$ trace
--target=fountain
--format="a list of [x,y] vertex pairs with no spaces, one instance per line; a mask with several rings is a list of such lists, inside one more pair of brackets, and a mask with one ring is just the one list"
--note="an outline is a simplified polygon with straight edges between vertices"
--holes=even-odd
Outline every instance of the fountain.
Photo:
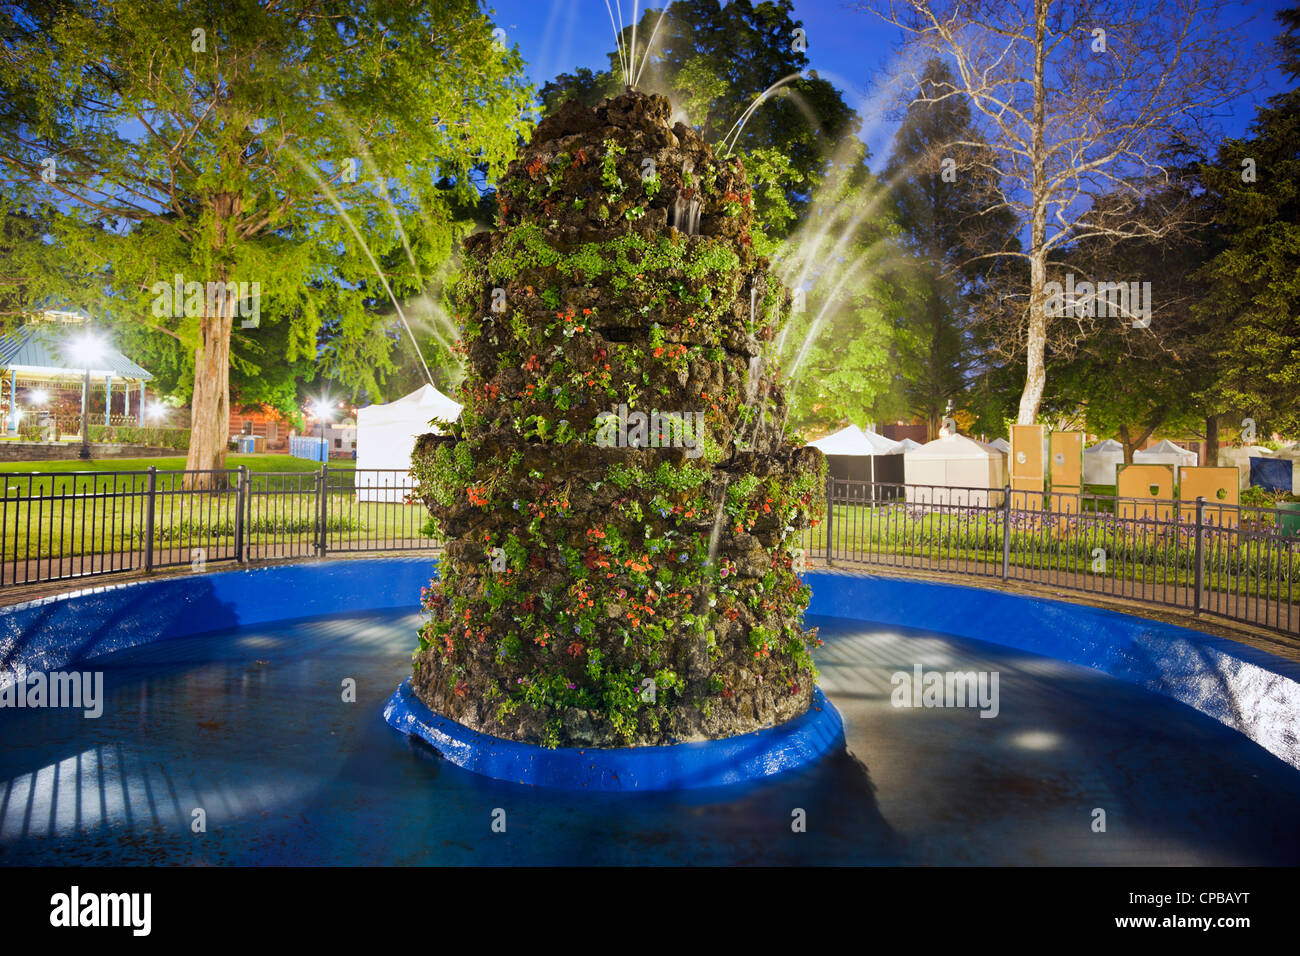
[[[696,779],[732,778],[736,752],[687,742],[732,741],[764,731],[785,757],[756,759],[751,772],[765,774],[824,752],[838,736],[838,717],[816,690],[811,655],[817,636],[801,624],[810,593],[796,575],[798,537],[822,508],[824,460],[816,449],[793,446],[783,435],[784,397],[765,361],[791,298],[751,249],[751,193],[739,158],[720,160],[693,129],[669,123],[669,100],[629,90],[590,109],[571,102],[542,123],[501,184],[499,227],[466,239],[466,271],[456,291],[467,368],[461,420],[419,440],[412,463],[421,496],[448,544],[423,604],[432,616],[421,630],[413,677],[390,704],[390,720],[408,730],[421,726],[444,754],[484,748],[530,767],[569,755],[574,767],[617,755],[623,786],[682,785],[671,770],[637,775],[628,754],[694,754]],[[705,753],[718,755],[709,774],[697,766]]]

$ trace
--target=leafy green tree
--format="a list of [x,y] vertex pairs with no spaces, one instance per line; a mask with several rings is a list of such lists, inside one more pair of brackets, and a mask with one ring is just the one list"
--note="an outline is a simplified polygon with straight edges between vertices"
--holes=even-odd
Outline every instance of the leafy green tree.
[[[1202,275],[1210,292],[1198,309],[1199,315],[1222,331],[1217,343],[1220,374],[1216,390],[1220,403],[1256,417],[1260,427],[1300,436],[1300,85],[1289,90],[1271,97],[1252,125],[1250,138],[1225,141],[1215,163],[1204,168],[1205,179],[1221,205],[1218,219],[1225,247],[1206,267]],[[1293,82],[1300,79],[1300,4],[1276,13],[1284,28],[1277,42],[1283,69]]]
[[[463,224],[458,212],[479,201],[475,180],[498,175],[516,149],[530,92],[520,80],[521,58],[495,43],[490,22],[472,0],[417,4],[396,0],[340,0],[336,3],[178,0],[163,15],[151,0],[121,0],[112,4],[31,3],[0,8],[6,55],[0,59],[0,120],[6,133],[0,159],[11,175],[41,187],[60,212],[50,223],[52,238],[79,267],[80,286],[66,293],[88,307],[147,325],[193,355],[191,470],[223,467],[232,361],[257,366],[254,347],[231,349],[234,338],[270,336],[269,323],[285,323],[273,339],[286,360],[317,360],[321,325],[332,322],[331,348],[320,353],[324,374],[373,394],[391,361],[392,337],[375,334],[378,304],[415,294],[448,256]],[[267,327],[252,327],[227,287],[184,302],[179,316],[161,298],[176,276],[199,283],[257,282]]]
[[802,430],[821,430],[846,423],[897,417],[905,409],[900,380],[896,377],[895,338],[904,320],[904,303],[918,293],[911,256],[902,248],[896,211],[891,206],[888,188],[866,167],[865,148],[859,144],[855,160],[837,164],[811,199],[803,227],[793,240],[781,245],[777,259],[781,277],[803,303],[790,318],[777,349],[787,379],[791,422]]
[[[719,149],[731,135],[734,151],[741,155],[755,193],[754,211],[762,232],[773,240],[787,236],[811,202],[811,193],[826,177],[840,143],[857,133],[861,122],[834,85],[810,71],[805,45],[816,40],[805,35],[800,21],[793,19],[791,0],[768,0],[759,4],[738,0],[722,5],[716,0],[676,0],[663,10],[645,10],[635,27],[636,47],[633,51],[633,24],[621,30],[619,51],[609,53],[611,69],[597,74],[584,68],[558,77],[540,90],[543,107],[548,114],[571,97],[588,106],[622,89],[625,82],[620,57],[633,53],[637,88],[670,96],[681,119],[699,130]],[[757,99],[780,81],[784,81],[736,132],[737,123]]]

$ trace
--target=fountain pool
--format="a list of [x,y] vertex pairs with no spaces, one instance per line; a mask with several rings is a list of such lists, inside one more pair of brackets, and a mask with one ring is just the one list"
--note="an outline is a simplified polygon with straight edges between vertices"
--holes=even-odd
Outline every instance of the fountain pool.
[[[1262,654],[1215,670],[1245,732],[1226,726],[1210,698],[1184,703],[1147,685],[1139,670],[1170,675],[1191,664],[1156,641],[1192,640],[1187,632],[1103,612],[955,587],[814,572],[811,623],[822,626],[821,687],[843,716],[847,747],[802,770],[747,785],[640,794],[565,792],[499,782],[464,771],[383,722],[383,705],[407,674],[419,615],[402,603],[428,575],[429,561],[375,559],[219,573],[121,586],[4,611],[4,658],[104,673],[104,713],[96,720],[70,709],[0,709],[0,864],[1015,864],[1294,864],[1300,861],[1300,836],[1293,824],[1300,782],[1263,704],[1295,681],[1281,661],[1272,684],[1243,678]],[[893,706],[899,672],[998,673],[997,719],[981,719],[978,708]],[[934,614],[956,614],[954,594],[979,602],[1020,601],[1021,643],[1038,643],[1041,653],[930,627]],[[1100,624],[1141,623],[1141,633],[1126,647]],[[855,587],[871,591],[852,605],[876,621],[850,620],[841,601]],[[912,588],[945,589],[927,609],[908,608]],[[1117,653],[1088,667],[1066,659],[1105,645]],[[1071,623],[1091,637],[1071,651],[1061,642]],[[1206,637],[1199,656],[1212,662],[1225,646]],[[1039,613],[1055,615],[1057,630],[1033,621]],[[355,702],[344,702],[344,680],[355,681]],[[1097,809],[1105,810],[1106,831],[1095,831]],[[923,626],[899,626],[904,614]]]

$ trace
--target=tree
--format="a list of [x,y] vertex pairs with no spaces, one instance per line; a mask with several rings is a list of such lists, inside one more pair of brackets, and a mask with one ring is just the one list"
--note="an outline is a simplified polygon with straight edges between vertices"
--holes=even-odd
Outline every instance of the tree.
[[[1206,267],[1202,276],[1210,291],[1197,313],[1223,331],[1216,348],[1221,371],[1217,389],[1223,403],[1253,415],[1261,427],[1292,435],[1300,434],[1300,85],[1270,98],[1267,107],[1260,111],[1247,139],[1225,141],[1215,163],[1204,168],[1205,179],[1221,205],[1218,219],[1225,247]],[[1292,81],[1300,80],[1300,4],[1276,14],[1285,27],[1277,42],[1283,69]]]
[[797,429],[821,429],[844,423],[897,416],[904,405],[894,373],[893,350],[903,302],[914,293],[915,271],[908,268],[909,258],[900,246],[897,215],[890,204],[888,191],[866,166],[865,147],[860,145],[857,160],[837,163],[812,197],[799,231],[779,248],[776,267],[784,284],[797,291],[794,310],[773,349],[787,380],[790,420]]
[[1080,240],[1065,253],[1066,267],[1082,281],[1130,272],[1159,278],[1150,283],[1151,298],[1139,319],[1125,314],[1096,316],[1096,330],[1074,354],[1052,365],[1057,381],[1054,404],[1082,406],[1089,430],[1115,436],[1123,443],[1126,463],[1158,430],[1192,430],[1204,423],[1208,464],[1217,460],[1217,423],[1221,408],[1214,395],[1220,371],[1216,356],[1224,329],[1198,308],[1210,291],[1198,275],[1217,249],[1217,239],[1211,225],[1214,203],[1199,175],[1200,163],[1169,158],[1171,186],[1134,207],[1123,193],[1100,201],[1123,207],[1134,222],[1162,220],[1170,208],[1186,209],[1187,227],[1154,239],[1138,238],[1116,243],[1103,236]]
[[908,106],[894,140],[886,176],[902,228],[902,243],[913,254],[918,275],[904,309],[898,349],[908,411],[926,420],[930,437],[936,437],[948,404],[962,398],[975,358],[971,336],[972,309],[993,295],[1016,265],[1015,259],[981,254],[1019,249],[1014,217],[1009,210],[989,207],[989,195],[999,182],[996,160],[985,147],[949,145],[979,142],[979,132],[972,127],[969,105],[961,99],[934,100],[935,88],[951,86],[951,73],[941,60],[932,59],[923,72],[921,96]]
[[[861,122],[834,85],[810,71],[802,22],[793,19],[791,0],[770,0],[755,5],[747,0],[734,0],[724,6],[716,0],[676,0],[663,10],[646,10],[636,25],[627,25],[619,35],[619,50],[609,54],[611,69],[597,74],[582,68],[544,85],[540,95],[548,114],[569,98],[590,106],[624,88],[622,58],[634,53],[638,89],[666,94],[678,109],[675,117],[695,127],[717,150],[730,148],[742,156],[754,193],[754,211],[762,232],[772,240],[786,236],[810,203],[810,192],[823,180],[841,142],[855,136]],[[738,122],[762,95],[769,94],[747,122]]]
[[[515,150],[529,91],[520,83],[520,58],[494,43],[490,23],[471,0],[419,5],[393,0],[342,0],[323,9],[310,0],[282,3],[235,0],[219,5],[183,0],[163,17],[149,0],[124,0],[110,4],[33,3],[0,11],[6,54],[0,61],[5,137],[0,159],[15,177],[42,184],[60,212],[51,223],[52,236],[80,268],[82,301],[172,337],[193,356],[192,436],[186,468],[204,470],[224,467],[232,339],[259,333],[245,322],[257,285],[263,312],[285,323],[284,356],[316,360],[319,330],[327,317],[338,331],[326,358],[330,375],[373,392],[390,363],[391,339],[375,334],[375,304],[412,294],[449,254],[458,229],[454,211],[478,200],[473,175],[497,175]],[[183,303],[171,291],[180,276]]]
[[878,15],[903,30],[912,51],[943,58],[952,68],[953,82],[918,94],[922,101],[964,100],[986,133],[978,141],[955,141],[951,146],[985,146],[998,161],[1000,187],[991,208],[1012,210],[1028,238],[1023,249],[980,254],[1023,258],[1028,272],[1019,307],[992,317],[1000,325],[992,339],[1008,354],[1024,352],[1026,371],[1017,417],[1022,424],[1035,422],[1044,393],[1049,346],[1064,352],[1076,341],[1068,324],[1052,327],[1048,314],[1047,276],[1063,249],[1082,238],[1158,238],[1179,227],[1179,218],[1139,224],[1108,213],[1115,208],[1093,200],[1114,190],[1158,189],[1168,174],[1162,160],[1170,143],[1194,144],[1205,140],[1204,119],[1240,91],[1250,72],[1240,68],[1237,49],[1206,25],[1219,22],[1228,0],[1170,0],[1155,7],[1143,0],[880,0]]

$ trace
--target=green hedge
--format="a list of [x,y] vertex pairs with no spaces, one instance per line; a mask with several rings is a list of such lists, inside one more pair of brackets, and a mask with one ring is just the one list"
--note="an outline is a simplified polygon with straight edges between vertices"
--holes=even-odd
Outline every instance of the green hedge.
[[181,450],[187,449],[190,441],[190,429],[149,426],[115,425],[116,426],[90,425],[88,431],[89,439],[94,442],[115,442]]

